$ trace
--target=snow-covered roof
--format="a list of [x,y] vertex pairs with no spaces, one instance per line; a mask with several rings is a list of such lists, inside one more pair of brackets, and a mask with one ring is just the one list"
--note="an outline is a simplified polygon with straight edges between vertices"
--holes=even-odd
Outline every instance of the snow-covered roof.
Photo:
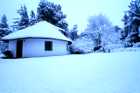
[[63,35],[59,30],[63,30],[61,29],[60,28],[53,25],[45,21],[40,21],[42,22],[37,23],[34,25],[18,31],[16,31],[2,38],[4,40],[16,39],[23,38],[50,38],[63,40],[70,41],[70,40]]

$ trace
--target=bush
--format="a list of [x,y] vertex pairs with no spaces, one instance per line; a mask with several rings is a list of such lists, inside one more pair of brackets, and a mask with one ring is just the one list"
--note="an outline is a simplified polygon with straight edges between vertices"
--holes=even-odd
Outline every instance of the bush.
[[77,48],[76,48],[72,45],[70,45],[69,48],[70,53],[73,54],[82,54],[85,53],[81,50]]
[[136,43],[132,46],[135,47],[139,47],[140,49],[140,42],[138,43]]
[[11,51],[8,50],[2,53],[5,55],[5,58],[13,58],[13,55]]

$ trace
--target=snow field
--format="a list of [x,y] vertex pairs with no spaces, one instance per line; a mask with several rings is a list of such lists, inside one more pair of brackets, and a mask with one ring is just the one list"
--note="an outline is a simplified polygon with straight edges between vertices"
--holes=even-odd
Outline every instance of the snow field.
[[115,53],[96,53],[94,54],[76,55],[61,56],[49,57],[32,58],[16,59],[0,59],[0,93],[139,93],[140,91],[140,87],[139,89],[140,83],[140,63],[139,59],[140,52],[119,52]]

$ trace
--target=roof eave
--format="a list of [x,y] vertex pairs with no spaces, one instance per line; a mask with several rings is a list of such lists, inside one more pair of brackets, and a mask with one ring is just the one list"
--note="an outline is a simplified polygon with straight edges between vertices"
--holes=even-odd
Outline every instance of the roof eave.
[[2,38],[3,41],[10,40],[25,39],[52,39],[59,40],[73,42],[71,40],[67,39],[60,39],[56,38],[44,37],[21,37],[19,38],[9,38],[5,39],[7,38]]

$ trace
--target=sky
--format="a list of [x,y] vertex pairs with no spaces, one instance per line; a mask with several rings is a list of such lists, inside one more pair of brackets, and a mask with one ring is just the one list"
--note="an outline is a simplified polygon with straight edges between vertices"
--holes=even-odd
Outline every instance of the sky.
[[[130,2],[130,0],[48,0],[52,2],[53,2],[62,6],[62,9],[63,13],[67,15],[67,17],[66,19],[69,25],[69,29],[70,28],[77,23],[79,30],[83,31],[86,27],[87,26],[89,17],[100,14],[102,14],[108,17],[108,18],[112,23],[114,25],[120,25],[118,26],[123,27],[123,24],[121,20],[124,14],[124,11],[126,11]],[[11,23],[13,22],[13,18],[17,18],[18,16],[19,15],[15,12],[19,9],[20,5],[24,5],[23,4],[27,6],[28,11],[32,10],[36,11],[36,6],[37,8],[38,2],[41,0],[0,0],[0,17],[2,14],[6,14],[8,18],[9,23]]]

